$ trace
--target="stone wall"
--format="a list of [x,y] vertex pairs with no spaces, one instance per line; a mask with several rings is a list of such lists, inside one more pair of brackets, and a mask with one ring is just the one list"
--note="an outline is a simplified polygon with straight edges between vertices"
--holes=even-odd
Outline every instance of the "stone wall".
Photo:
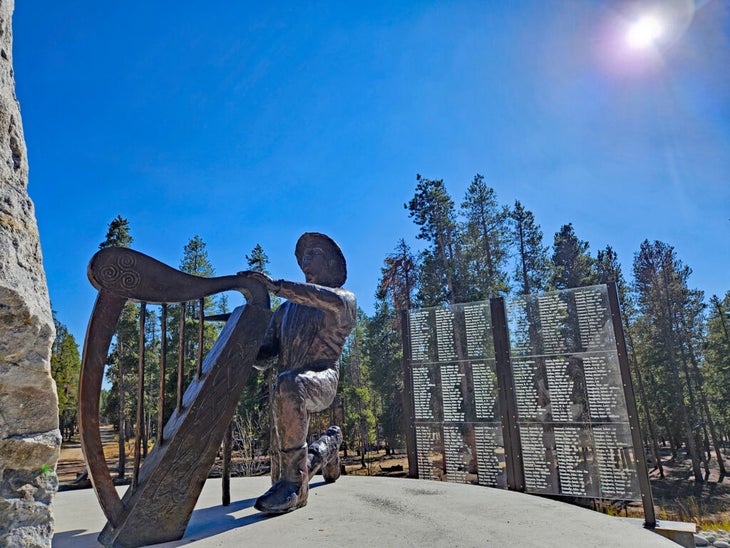
[[50,354],[54,331],[33,204],[27,193],[28,165],[18,102],[16,97],[12,64],[12,26],[13,0],[0,0],[0,546],[50,546],[53,527],[52,500],[57,484],[55,465],[59,455],[61,438],[58,428],[58,405],[55,385],[50,374]]

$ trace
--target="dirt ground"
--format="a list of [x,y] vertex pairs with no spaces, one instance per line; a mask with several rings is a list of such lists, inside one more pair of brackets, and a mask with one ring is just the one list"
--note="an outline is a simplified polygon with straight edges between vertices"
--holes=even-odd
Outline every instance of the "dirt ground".
[[[698,523],[715,523],[726,527],[730,522],[730,476],[721,477],[714,453],[709,463],[709,475],[703,468],[704,482],[696,482],[691,467],[691,462],[685,451],[681,450],[674,460],[668,449],[663,449],[661,457],[665,477],[661,479],[657,470],[650,472],[652,491],[658,519],[677,519],[683,521],[694,521]],[[725,448],[722,454],[726,469],[730,472],[730,455]]]
[[[695,522],[707,526],[730,527],[730,476],[721,477],[714,455],[710,462],[709,471],[702,482],[696,482],[692,473],[690,460],[682,450],[674,460],[668,450],[664,450],[662,456],[665,478],[660,478],[656,470],[650,472],[651,483],[657,518]],[[396,477],[406,477],[409,468],[405,453],[387,456],[382,452],[369,454],[364,468],[358,455],[351,455],[343,459],[346,473],[350,475],[372,475]],[[85,465],[80,444],[76,441],[63,444],[57,468],[60,490],[90,487],[90,481],[84,476]],[[118,458],[117,442],[110,426],[102,426],[102,441],[112,475],[116,477]],[[249,472],[255,475],[268,473],[268,466],[262,462]],[[128,444],[127,477],[131,477],[133,459],[129,456],[134,448]],[[233,467],[242,469],[244,465],[240,456],[233,452]],[[641,515],[641,504],[633,504],[628,509],[628,514]],[[211,476],[219,475],[221,462],[217,462],[212,471]],[[730,471],[730,455],[726,455],[726,468]]]
[[[63,442],[59,459],[57,465],[57,474],[59,481],[59,486],[60,490],[78,487],[90,487],[89,481],[83,479],[84,474],[86,467],[80,442],[77,437],[71,442]],[[114,453],[114,466],[118,461],[118,453],[116,437],[113,432],[113,427],[109,425],[104,425],[100,427],[100,432],[105,454],[108,455],[112,450]],[[77,482],[81,477],[81,481]]]
[[[366,466],[362,467],[360,457],[353,455],[343,458],[345,473],[353,475],[374,475],[398,477],[406,477],[408,470],[407,456],[403,454],[387,456],[382,452],[368,454]],[[57,473],[59,481],[59,489],[64,490],[90,487],[90,482],[84,473],[86,469],[80,442],[76,439],[71,442],[64,442],[57,466]],[[118,462],[118,443],[112,425],[101,426],[101,433],[102,443],[109,468],[116,483],[125,483],[116,481]],[[240,454],[234,451],[232,461],[233,472],[247,468],[247,475],[268,474],[268,463],[263,461],[252,465],[245,465]],[[133,462],[132,454],[133,448],[133,442],[127,442],[127,454],[126,467],[127,477],[131,477]],[[219,476],[222,464],[219,457],[211,470],[211,476]]]

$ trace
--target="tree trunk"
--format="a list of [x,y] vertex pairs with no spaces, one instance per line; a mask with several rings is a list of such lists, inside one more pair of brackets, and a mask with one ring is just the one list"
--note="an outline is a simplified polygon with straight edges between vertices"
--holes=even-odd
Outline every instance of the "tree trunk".
[[[678,407],[680,412],[680,416],[686,430],[686,439],[687,447],[691,457],[693,473],[697,482],[703,482],[703,479],[692,427],[691,420],[684,401],[684,392],[681,381],[679,370],[677,366],[675,353],[676,349],[674,334],[674,326],[671,301],[669,298],[669,290],[670,286],[667,276],[667,272],[665,268],[662,272],[663,284],[665,290],[664,303],[665,309],[664,313],[665,319],[663,323],[662,329],[672,375],[672,380],[678,400]],[[663,300],[659,299],[656,304],[661,305]],[[654,285],[659,289],[658,283]],[[690,389],[690,396],[692,399],[692,394]],[[688,387],[690,387],[688,378]]]
[[678,398],[678,406],[682,422],[685,428],[686,443],[692,463],[693,473],[697,482],[702,482],[704,481],[700,467],[700,463],[689,413],[684,401],[684,391],[682,387],[678,369],[676,364],[673,359],[670,359],[673,375],[672,375],[674,387]]
[[726,472],[724,461],[721,454],[720,447],[716,430],[709,408],[703,388],[703,379],[696,360],[694,354],[690,353],[691,364],[697,386],[702,408],[706,417],[711,439],[718,463],[719,470],[721,476],[725,476]]
[[[682,368],[686,382],[690,404],[689,416],[690,426],[694,436],[695,448],[701,448],[700,437],[700,432],[694,432],[694,428],[691,427],[697,420],[697,405],[692,384],[692,380],[687,362],[687,358],[683,344],[680,343],[680,348]],[[709,473],[709,466],[704,450],[696,450],[707,475]],[[698,415],[702,416],[701,411]]]
[[635,351],[631,331],[631,327],[626,319],[626,326],[625,333],[626,333],[631,351],[631,360],[637,381],[637,385],[639,389],[639,395],[642,406],[644,410],[647,423],[650,446],[656,469],[658,469],[661,478],[664,478],[663,466],[661,460],[661,455],[658,444],[654,423],[651,416],[645,391],[641,373]]
[[640,398],[645,414],[648,429],[649,443],[656,468],[659,472],[660,478],[664,478],[664,474],[660,451],[657,439],[655,427],[649,408],[641,373],[638,366],[635,355],[633,357],[635,371]]

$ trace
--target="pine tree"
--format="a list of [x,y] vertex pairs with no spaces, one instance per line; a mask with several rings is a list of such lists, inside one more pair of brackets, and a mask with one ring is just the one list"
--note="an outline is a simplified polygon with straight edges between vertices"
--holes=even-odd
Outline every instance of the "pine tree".
[[145,326],[144,398],[144,423],[142,445],[143,457],[147,457],[148,442],[157,432],[158,425],[157,423],[159,407],[159,402],[161,358],[161,324],[156,311],[146,307]]
[[435,254],[433,249],[423,249],[418,256],[418,280],[416,286],[416,302],[418,306],[425,307],[442,306],[447,303],[460,300],[460,296],[452,296],[449,290],[449,284],[443,266],[443,264]]
[[461,248],[454,204],[446,189],[442,180],[431,180],[417,175],[416,195],[403,207],[409,210],[409,215],[420,228],[418,238],[428,241],[431,247],[422,253],[421,268],[421,281],[419,291],[419,300],[423,306],[435,306],[447,302],[453,304],[464,300],[462,277],[464,273],[461,267]]
[[572,223],[565,225],[556,233],[554,238],[552,262],[553,270],[550,283],[551,287],[556,290],[593,285],[596,283],[595,261],[588,252],[589,245],[586,241],[579,240],[575,234]]
[[[118,434],[118,447],[119,451],[118,474],[120,478],[124,478],[126,462],[125,441],[129,431],[126,425],[130,424],[131,408],[127,401],[127,387],[132,385],[136,378],[137,352],[135,344],[138,339],[138,329],[129,327],[129,320],[138,318],[138,308],[136,304],[127,301],[124,307],[115,333],[113,346],[107,362],[108,368],[106,374],[112,385],[106,402],[105,415],[110,419],[115,420]],[[131,234],[128,220],[118,215],[109,223],[104,242],[99,244],[99,249],[104,249],[110,247],[130,247],[133,241]]]
[[518,294],[525,295],[543,290],[547,286],[550,272],[549,267],[548,248],[543,243],[543,235],[540,226],[536,224],[533,213],[525,208],[519,201],[515,201],[514,209],[510,213],[510,218],[512,222],[512,245],[515,250],[515,280],[518,285]]
[[130,231],[128,220],[120,215],[117,215],[109,224],[104,242],[99,244],[99,249],[103,249],[109,247],[122,247],[129,248],[133,241]]
[[730,402],[730,290],[720,299],[715,295],[710,300],[707,324],[707,333],[704,345],[705,364],[707,384],[707,389],[712,415],[717,418],[719,428],[724,434],[725,438],[730,437],[730,407],[727,402]]
[[62,435],[69,442],[76,430],[78,419],[78,390],[81,361],[78,346],[74,338],[65,325],[60,322],[53,310],[53,319],[56,330],[56,334],[51,351],[51,374],[57,386],[59,405],[59,423]]
[[462,232],[463,251],[468,279],[468,288],[465,296],[467,301],[484,300],[509,293],[508,274],[505,268],[508,254],[509,233],[507,223],[509,216],[509,209],[498,204],[495,191],[486,184],[482,175],[477,174],[468,188],[460,210],[465,220]]
[[394,252],[388,255],[384,260],[385,265],[381,270],[381,277],[376,294],[376,299],[389,301],[392,309],[398,312],[409,310],[412,306],[414,293],[418,278],[418,271],[416,260],[404,239],[399,239]]
[[183,272],[194,275],[204,277],[212,277],[215,273],[214,269],[209,260],[205,242],[199,235],[194,235],[187,243],[184,247],[183,257],[181,261],[179,269]]
[[343,436],[349,448],[357,447],[361,458],[362,467],[366,467],[365,454],[369,446],[375,441],[376,427],[376,420],[375,403],[370,382],[370,373],[364,349],[364,342],[366,334],[367,317],[362,310],[358,309],[356,323],[343,350],[341,358],[341,379],[338,391],[344,407],[344,427]]
[[685,299],[677,318],[677,325],[683,336],[680,339],[680,352],[686,376],[689,380],[688,384],[694,387],[697,395],[704,439],[703,447],[707,448],[707,458],[702,451],[706,471],[709,475],[709,465],[707,461],[711,458],[710,445],[714,448],[720,472],[723,477],[726,472],[720,448],[720,443],[715,424],[715,420],[709,406],[707,398],[704,374],[700,365],[703,359],[703,348],[705,341],[705,313],[704,292],[694,289],[684,289],[682,293]]
[[110,354],[108,358],[106,374],[111,384],[110,392],[106,402],[107,406],[103,413],[117,425],[119,453],[118,476],[122,479],[125,475],[126,459],[125,441],[133,435],[133,428],[136,409],[136,398],[137,372],[139,360],[138,352],[139,344],[139,308],[135,303],[127,302],[123,308],[118,322]]
[[381,426],[387,454],[392,448],[404,446],[404,433],[407,426],[404,410],[404,374],[402,366],[402,341],[400,333],[400,315],[392,308],[389,299],[378,299],[375,305],[375,313],[367,322],[363,345],[370,371],[372,388],[379,401],[377,421]]
[[245,256],[246,262],[248,269],[269,275],[268,267],[269,259],[261,245],[257,243],[252,250],[250,254]]
[[621,316],[629,360],[629,366],[638,389],[639,399],[638,406],[642,413],[644,424],[643,432],[648,442],[656,468],[663,479],[664,475],[655,424],[650,412],[649,403],[645,389],[644,376],[639,366],[634,339],[634,333],[636,326],[636,316],[637,312],[631,297],[630,288],[624,278],[617,254],[610,245],[603,250],[598,250],[596,263],[597,283],[605,283],[612,282],[616,285],[621,312]]
[[407,405],[404,398],[410,396],[404,392],[404,378],[405,374],[402,347],[402,314],[411,308],[417,279],[417,267],[415,259],[404,239],[400,239],[394,251],[385,258],[376,294],[375,313],[367,322],[366,335],[364,346],[371,372],[372,386],[380,402],[378,420],[382,430],[387,452],[396,447],[404,445],[404,435],[408,426],[405,410]]
[[[257,243],[252,250],[250,254],[245,255],[246,265],[248,270],[260,272],[268,276],[272,275],[268,269],[269,258],[260,244]],[[270,295],[272,310],[276,310],[280,306],[282,299],[272,294]]]
[[657,241],[652,244],[645,240],[634,260],[635,290],[639,309],[643,316],[639,332],[641,339],[639,346],[642,352],[641,360],[652,370],[653,376],[657,381],[657,390],[663,397],[664,408],[661,413],[668,419],[669,436],[677,442],[682,439],[686,444],[691,458],[695,481],[703,481],[700,466],[700,459],[694,427],[698,415],[692,390],[693,384],[688,368],[685,343],[688,333],[680,328],[678,319],[687,305],[687,280],[691,271],[678,260],[673,247]]
[[[200,341],[201,318],[219,313],[221,308],[220,297],[206,296],[200,301],[192,301],[169,307],[168,328],[168,348],[169,378],[166,384],[167,390],[165,410],[166,417],[170,415],[177,401],[178,379],[178,366],[180,362],[180,351],[182,347],[182,362],[183,376],[181,380],[183,392],[196,375],[200,365],[217,338],[221,328],[215,324],[203,322],[202,347]],[[191,275],[203,277],[211,277],[215,275],[215,271],[209,260],[205,242],[200,236],[194,235],[184,247],[179,270]],[[184,308],[184,326],[181,346],[181,316]]]
[[[260,374],[254,374],[250,375],[237,408],[236,421],[241,439],[257,440],[269,452],[271,438],[275,433],[272,428],[274,424],[273,411],[273,405],[274,389],[277,371],[275,367],[270,367]],[[245,255],[247,269],[270,275],[268,268],[269,259],[261,245],[257,243],[249,254]],[[273,295],[272,302],[272,308],[277,308],[280,304],[280,299]],[[249,447],[249,453],[253,455],[253,450]]]

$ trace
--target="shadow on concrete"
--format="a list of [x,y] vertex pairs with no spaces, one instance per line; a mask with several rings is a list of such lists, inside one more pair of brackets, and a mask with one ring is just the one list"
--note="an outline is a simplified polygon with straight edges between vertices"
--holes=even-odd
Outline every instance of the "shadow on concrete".
[[[193,511],[183,538],[179,540],[163,543],[155,546],[171,548],[184,545],[256,523],[277,517],[258,512],[240,517],[236,517],[232,514],[252,508],[257,498],[250,498],[233,502],[227,506],[218,505]],[[53,548],[75,548],[100,547],[97,538],[100,532],[92,532],[78,529],[55,534],[52,543]],[[323,480],[310,484],[310,490],[327,485]]]
[[251,498],[234,502],[227,506],[216,506],[194,511],[183,538],[178,541],[169,542],[162,545],[168,547],[180,546],[198,540],[214,536],[227,531],[247,526],[272,517],[262,513],[257,513],[237,518],[231,514],[253,507],[256,499]]
[[[269,519],[273,519],[278,516],[258,512],[254,514],[236,518],[232,514],[253,507],[257,498],[252,498],[233,502],[228,506],[215,506],[194,511],[182,540],[165,543],[158,546],[173,547],[180,546],[188,543],[217,535],[231,530],[240,528]],[[310,483],[309,491],[328,484],[323,481]]]
[[78,547],[81,548],[91,547],[95,548],[99,546],[97,539],[99,532],[88,532],[84,530],[78,529],[77,530],[65,531],[61,533],[55,533],[52,540],[52,548]]
[[[214,536],[224,532],[246,526],[272,517],[265,514],[257,513],[237,518],[231,514],[253,507],[256,499],[251,498],[231,503],[229,506],[215,506],[194,511],[184,535],[183,539],[160,544],[156,546],[173,547],[184,545],[194,541]],[[81,548],[92,547],[96,548],[100,546],[97,540],[99,532],[90,532],[82,530],[71,530],[54,535],[52,544],[53,548]]]

